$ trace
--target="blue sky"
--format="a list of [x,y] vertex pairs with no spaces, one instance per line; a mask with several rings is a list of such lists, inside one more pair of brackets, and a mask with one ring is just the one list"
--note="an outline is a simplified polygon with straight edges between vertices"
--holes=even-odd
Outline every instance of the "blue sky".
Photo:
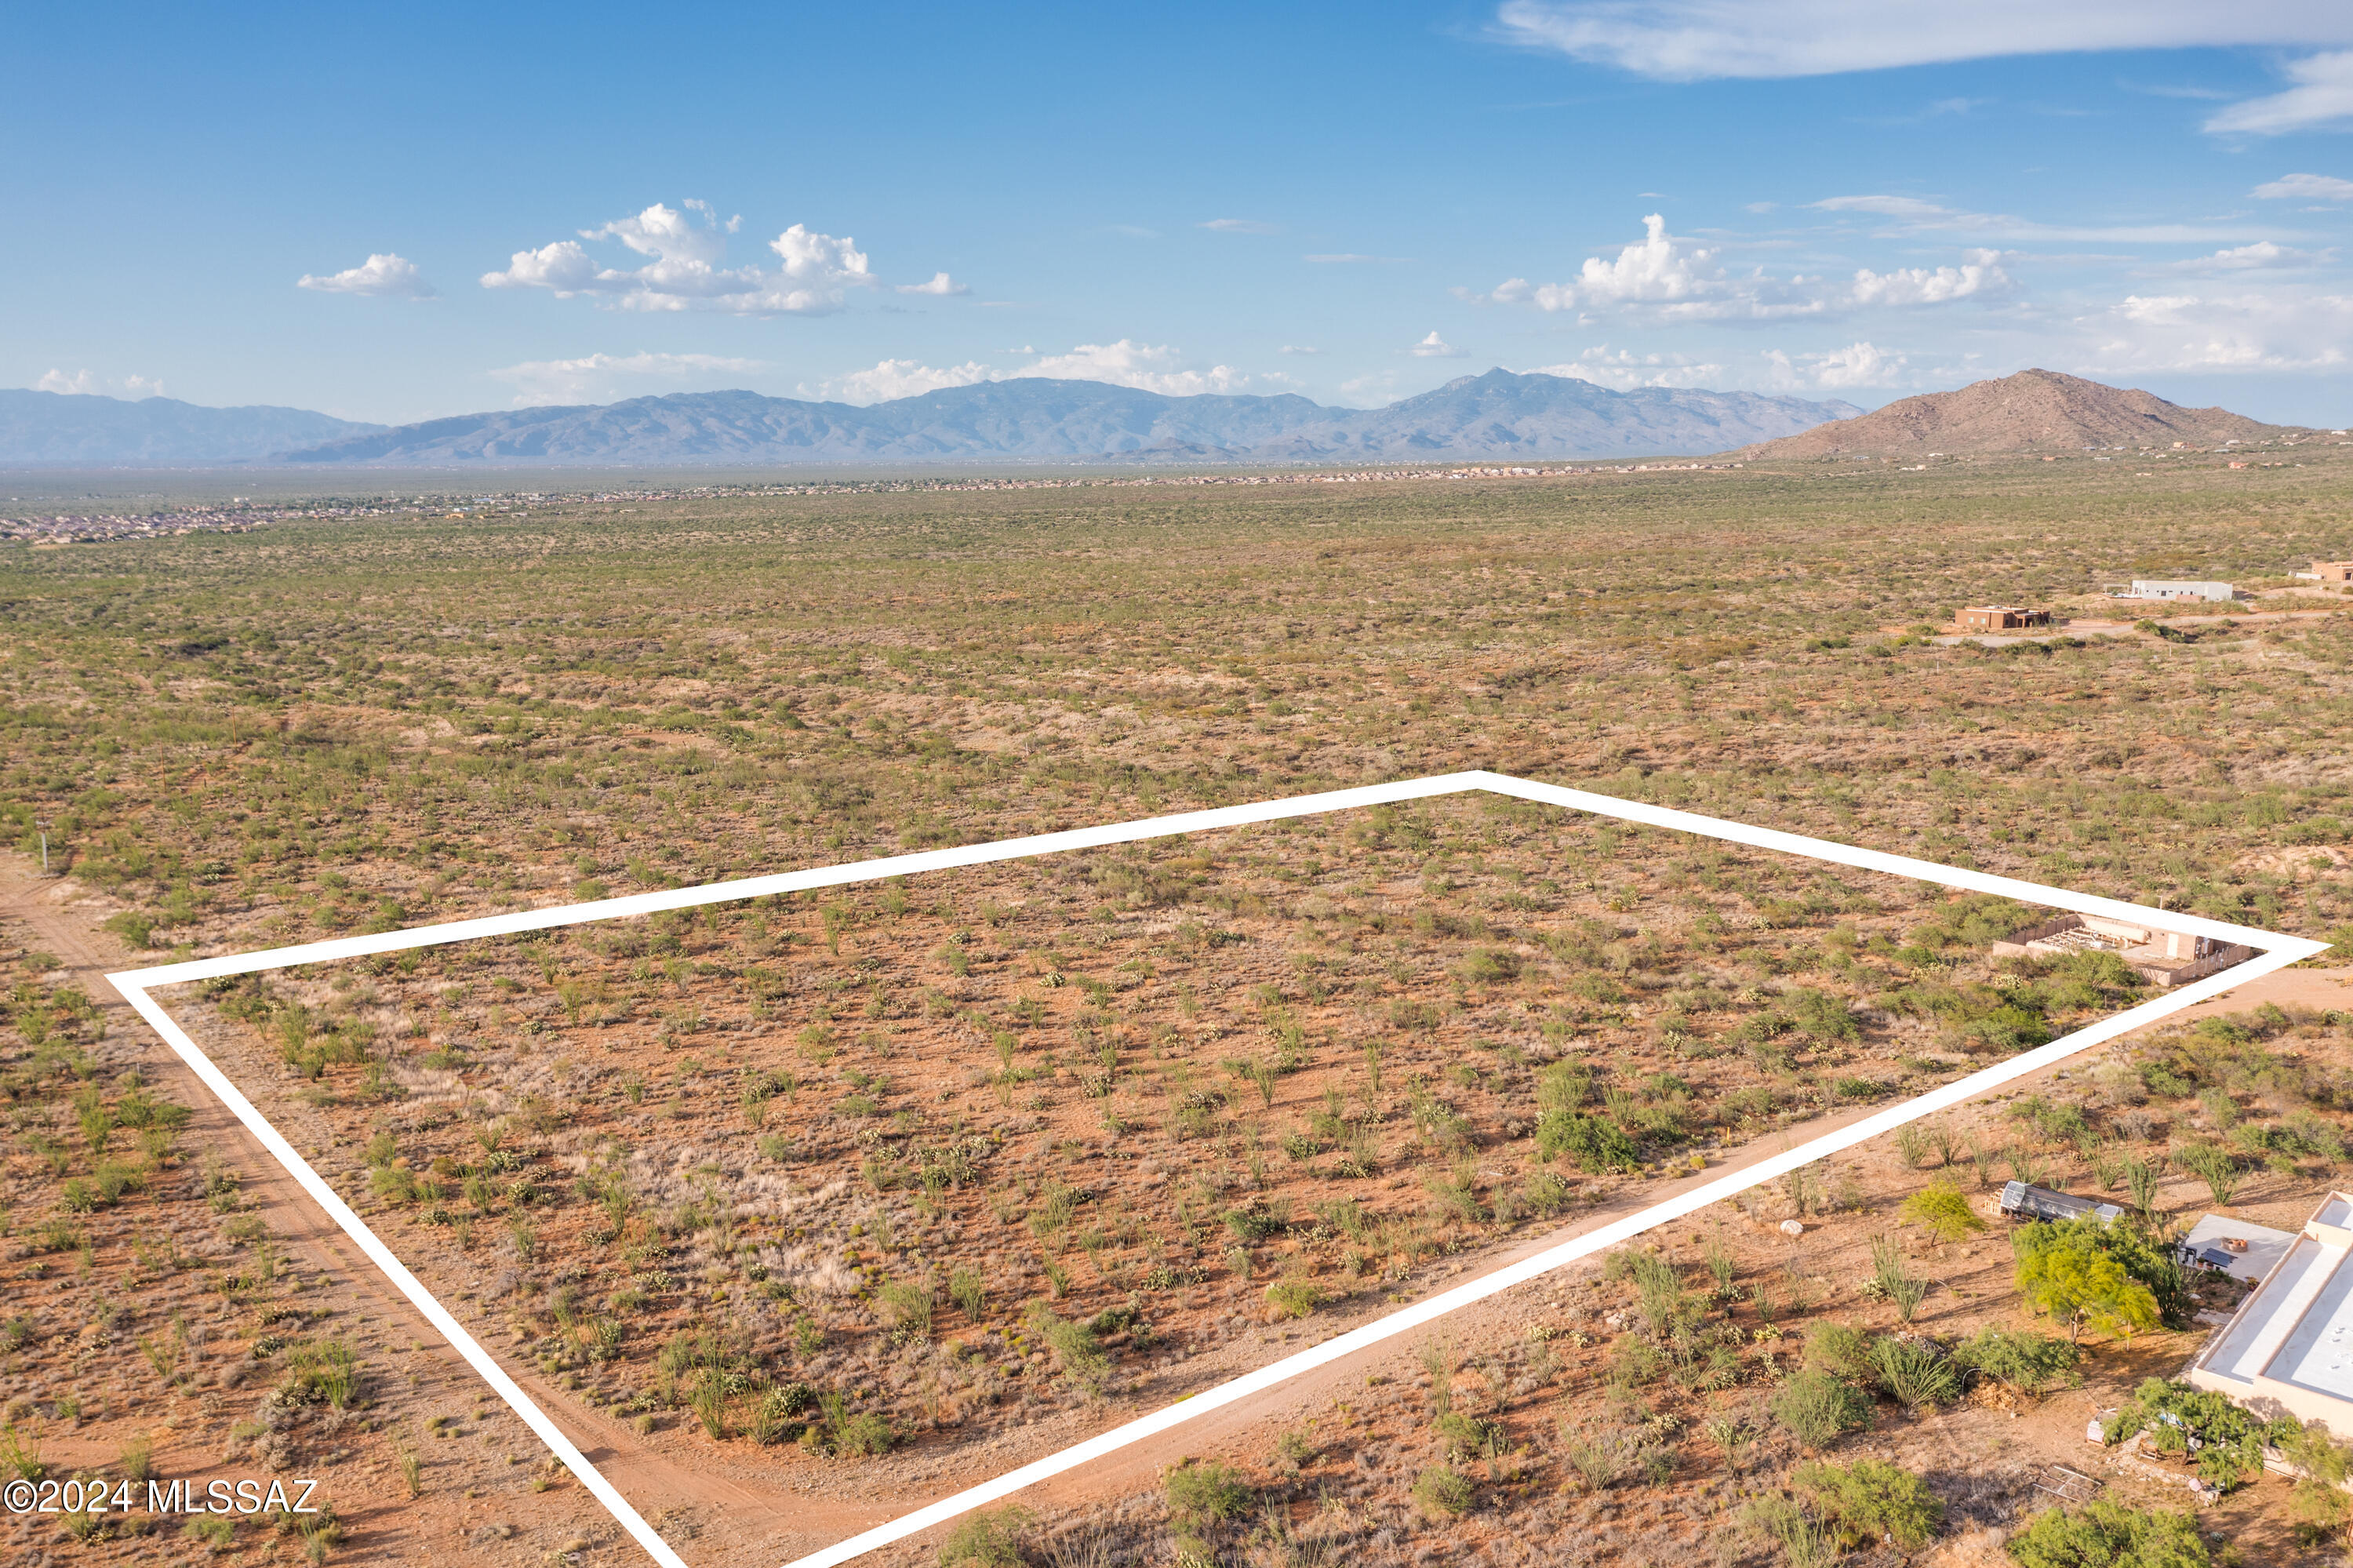
[[1324,402],[1381,403],[1489,366],[1880,402],[2039,364],[2274,418],[2344,424],[2353,395],[2353,6],[2281,1],[1925,5],[1914,0],[1492,0],[1486,4],[1148,7],[35,7],[14,18],[0,185],[14,221],[0,318],[0,385],[309,407],[374,420],[723,387],[861,401],[997,375],[1087,376],[1170,391],[1299,392]]

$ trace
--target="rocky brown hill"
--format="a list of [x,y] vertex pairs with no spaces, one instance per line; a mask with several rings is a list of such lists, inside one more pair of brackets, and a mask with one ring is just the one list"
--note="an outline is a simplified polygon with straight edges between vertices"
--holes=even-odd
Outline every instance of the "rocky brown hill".
[[2269,425],[2219,408],[2186,409],[2142,390],[2119,388],[2053,371],[2030,369],[2004,378],[1986,380],[1953,391],[1907,397],[1861,418],[1827,423],[1801,432],[1742,449],[1735,455],[1746,459],[1802,459],[1848,456],[2072,451],[2089,447],[2168,447],[2177,440],[2207,447],[2229,440],[2251,441],[2294,432],[2292,428]]

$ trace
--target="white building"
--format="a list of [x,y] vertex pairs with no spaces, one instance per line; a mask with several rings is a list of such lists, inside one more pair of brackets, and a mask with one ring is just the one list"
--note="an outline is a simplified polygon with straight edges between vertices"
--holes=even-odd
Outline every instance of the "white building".
[[2259,1244],[2275,1237],[2287,1243],[2284,1254],[2191,1364],[2186,1379],[2194,1386],[2218,1391],[2266,1414],[2289,1413],[2303,1420],[2324,1422],[2336,1436],[2353,1435],[2353,1269],[2345,1266],[2353,1248],[2353,1198],[2333,1192],[2296,1236],[2241,1224],[2225,1226]]
[[2128,597],[2138,599],[2231,602],[2236,598],[2236,591],[2230,583],[2216,581],[2174,581],[2137,579],[2131,585]]

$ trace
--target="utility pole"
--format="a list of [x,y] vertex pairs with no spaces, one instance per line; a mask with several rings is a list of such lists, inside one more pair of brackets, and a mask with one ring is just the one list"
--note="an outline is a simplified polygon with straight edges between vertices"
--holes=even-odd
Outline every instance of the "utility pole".
[[37,829],[39,832],[42,870],[41,874],[46,878],[49,874],[48,853],[47,840],[47,830],[49,825],[48,819],[36,817]]

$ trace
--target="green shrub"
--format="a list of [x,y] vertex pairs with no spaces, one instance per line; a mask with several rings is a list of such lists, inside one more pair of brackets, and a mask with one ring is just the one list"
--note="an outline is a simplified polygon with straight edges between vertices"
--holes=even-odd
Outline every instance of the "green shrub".
[[1101,1393],[1109,1376],[1110,1361],[1089,1325],[1062,1319],[1040,1303],[1032,1306],[1029,1319],[1052,1351],[1061,1372],[1070,1382],[1092,1397]]
[[969,1565],[973,1568],[1018,1568],[1023,1561],[1022,1542],[1035,1525],[1035,1515],[1016,1504],[993,1511],[976,1511],[963,1518],[950,1533],[938,1554],[943,1568]]
[[1802,1363],[1808,1369],[1858,1382],[1873,1376],[1874,1371],[1869,1340],[1860,1330],[1827,1319],[1816,1319],[1807,1326]]
[[1837,1531],[1841,1545],[1851,1550],[1888,1538],[1905,1551],[1917,1551],[1933,1540],[1942,1521],[1944,1507],[1917,1476],[1880,1459],[1862,1458],[1847,1467],[1822,1461],[1801,1466],[1791,1475],[1795,1485],[1810,1498],[1819,1512]]
[[1181,1531],[1195,1533],[1239,1515],[1248,1504],[1251,1493],[1236,1470],[1220,1461],[1187,1460],[1166,1472],[1163,1485],[1172,1521]]
[[1502,1452],[1506,1445],[1506,1435],[1500,1424],[1477,1418],[1460,1412],[1451,1412],[1437,1418],[1435,1427],[1447,1445],[1450,1457],[1460,1459],[1484,1458]]
[[290,1347],[278,1396],[289,1404],[325,1403],[339,1410],[350,1408],[358,1399],[362,1380],[358,1361],[349,1343],[338,1339]]
[[1554,1172],[1540,1171],[1529,1178],[1525,1190],[1525,1200],[1532,1211],[1540,1215],[1548,1217],[1558,1213],[1567,1204],[1572,1191],[1565,1180]]
[[1322,1304],[1324,1297],[1320,1287],[1305,1280],[1290,1280],[1269,1285],[1265,1292],[1266,1300],[1287,1317],[1295,1319],[1309,1316]]
[[1547,1162],[1566,1154],[1579,1169],[1593,1172],[1638,1171],[1641,1161],[1639,1149],[1617,1123],[1607,1118],[1563,1108],[1545,1110],[1539,1119],[1535,1137],[1539,1157]]
[[20,1434],[13,1425],[0,1425],[0,1471],[6,1471],[18,1479],[38,1481],[47,1475],[46,1464],[40,1459],[37,1440],[31,1434]]
[[1788,1568],[1825,1568],[1841,1555],[1835,1529],[1815,1519],[1788,1497],[1769,1492],[1752,1498],[1741,1507],[1737,1519],[1749,1530],[1779,1546]]
[[1537,1074],[1537,1100],[1540,1110],[1573,1110],[1585,1104],[1591,1096],[1593,1086],[1592,1070],[1582,1062],[1563,1062],[1543,1068]]
[[1468,1478],[1450,1467],[1442,1464],[1429,1467],[1421,1472],[1413,1484],[1411,1496],[1424,1515],[1435,1520],[1451,1520],[1469,1511],[1473,1500],[1472,1486]]
[[2189,1512],[2141,1510],[2101,1499],[2074,1513],[2055,1507],[2043,1512],[2008,1542],[2008,1553],[2020,1568],[2209,1568],[2212,1559]]
[[1870,1398],[1848,1382],[1825,1372],[1806,1370],[1793,1376],[1773,1395],[1769,1405],[1775,1417],[1809,1448],[1823,1448],[1845,1433],[1867,1428],[1873,1420]]
[[836,1424],[833,1437],[835,1451],[843,1455],[871,1457],[887,1453],[898,1441],[898,1435],[889,1419],[880,1414],[869,1413],[848,1416]]
[[108,917],[101,923],[103,928],[121,938],[127,945],[135,948],[144,948],[153,945],[152,938],[157,923],[153,916],[127,909]]
[[389,1202],[406,1203],[413,1202],[417,1195],[417,1182],[414,1174],[405,1167],[385,1164],[374,1167],[370,1172],[370,1188],[376,1197]]
[[2074,1344],[2031,1330],[2007,1331],[1988,1327],[1955,1350],[1953,1359],[1957,1364],[2024,1393],[2038,1393],[2046,1383],[2071,1373],[2080,1355]]
[[905,1281],[892,1281],[884,1285],[880,1293],[881,1304],[896,1328],[913,1336],[928,1339],[932,1332],[934,1311],[934,1298],[930,1287]]
[[1223,1222],[1230,1234],[1239,1241],[1246,1243],[1257,1241],[1280,1233],[1286,1228],[1286,1222],[1278,1216],[1261,1210],[1247,1208],[1237,1208],[1227,1211],[1223,1216]]
[[1926,1405],[1949,1403],[1960,1395],[1960,1380],[1957,1369],[1934,1348],[1918,1341],[1886,1336],[1876,1339],[1872,1345],[1873,1371],[1878,1384],[1912,1412]]
[[234,1521],[227,1518],[202,1518],[189,1520],[182,1529],[184,1538],[207,1545],[215,1554],[227,1552],[233,1542],[235,1531]]

